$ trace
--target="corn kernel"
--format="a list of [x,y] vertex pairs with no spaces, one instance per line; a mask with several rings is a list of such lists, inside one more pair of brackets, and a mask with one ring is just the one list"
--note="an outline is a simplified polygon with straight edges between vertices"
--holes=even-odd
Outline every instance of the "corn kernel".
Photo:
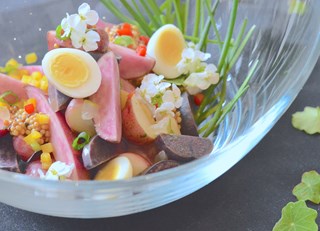
[[25,75],[23,75],[21,79],[22,83],[27,84],[29,84],[31,80],[31,76]]
[[52,159],[50,153],[44,152],[43,152],[40,157],[40,161],[42,165],[42,169],[44,170],[48,170],[52,163]]
[[36,71],[32,73],[31,76],[33,79],[38,80],[38,81],[42,79],[42,74],[40,72]]
[[48,144],[41,145],[41,148],[42,152],[47,153],[52,153],[54,151],[53,146],[51,143],[46,143]]
[[42,114],[37,114],[36,118],[39,124],[43,125],[44,124],[49,124],[50,120],[50,117],[48,115]]
[[37,62],[38,57],[37,57],[36,53],[32,52],[34,53],[30,53],[25,56],[25,60],[27,64],[31,64]]

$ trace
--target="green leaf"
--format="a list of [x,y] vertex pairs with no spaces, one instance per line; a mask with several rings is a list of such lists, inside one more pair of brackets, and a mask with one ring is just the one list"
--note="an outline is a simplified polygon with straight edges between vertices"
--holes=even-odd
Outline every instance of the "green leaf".
[[305,202],[303,201],[300,201],[296,202],[289,202],[282,210],[282,215],[281,219],[277,222],[273,229],[273,231],[318,231],[318,227],[315,221],[315,220],[317,216],[317,211],[313,209],[307,207]]
[[320,133],[320,107],[315,107],[317,108],[311,107],[305,107],[303,112],[297,112],[292,115],[292,123],[293,127],[299,130],[305,131],[307,134],[311,134]]
[[298,200],[304,200],[304,201],[308,200],[314,203],[319,204],[320,202],[320,175],[315,171],[311,171],[309,172],[305,172],[302,176],[302,178],[301,183],[296,186],[293,190],[293,195],[295,195],[296,196]]

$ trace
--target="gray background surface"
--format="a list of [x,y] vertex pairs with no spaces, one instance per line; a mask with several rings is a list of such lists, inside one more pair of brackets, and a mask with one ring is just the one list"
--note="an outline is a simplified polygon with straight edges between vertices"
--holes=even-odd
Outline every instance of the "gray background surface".
[[[30,213],[0,203],[0,230],[95,230],[128,230],[133,231],[137,230],[168,231],[204,231],[208,230],[225,231],[243,231],[264,231],[271,230],[275,223],[280,217],[282,207],[290,201],[296,201],[291,192],[294,186],[299,183],[303,172],[311,170],[319,170],[320,150],[319,135],[309,136],[291,127],[291,114],[307,106],[320,106],[320,59],[310,78],[300,94],[287,112],[261,142],[242,160],[228,172],[204,188],[182,199],[168,205],[148,211],[132,215],[114,218],[84,220],[59,218]],[[319,206],[312,207],[319,211]]]

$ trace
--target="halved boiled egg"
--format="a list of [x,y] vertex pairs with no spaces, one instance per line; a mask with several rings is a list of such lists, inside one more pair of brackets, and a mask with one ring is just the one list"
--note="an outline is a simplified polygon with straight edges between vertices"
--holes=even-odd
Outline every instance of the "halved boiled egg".
[[127,157],[123,156],[119,156],[106,163],[104,167],[100,169],[94,179],[97,180],[115,180],[128,179],[132,177],[133,175],[133,169],[130,161]]
[[156,61],[155,65],[153,69],[156,74],[161,75],[168,79],[174,79],[180,75],[176,66],[182,58],[182,53],[186,45],[185,40],[181,31],[175,26],[171,24],[167,24],[159,28],[151,37],[147,46],[147,55],[155,59]]
[[80,50],[69,48],[61,48],[57,49],[54,49],[48,52],[45,56],[42,61],[42,65],[43,71],[46,76],[51,84],[56,87],[59,91],[68,96],[74,98],[84,98],[89,96],[93,94],[97,91],[100,86],[101,82],[101,72],[97,62],[93,59],[91,55],[86,52]]

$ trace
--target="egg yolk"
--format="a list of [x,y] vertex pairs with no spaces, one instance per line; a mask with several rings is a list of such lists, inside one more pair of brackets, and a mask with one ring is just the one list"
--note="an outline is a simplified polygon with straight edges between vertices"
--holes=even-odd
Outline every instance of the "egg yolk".
[[87,66],[85,62],[80,58],[75,55],[67,53],[62,54],[58,55],[53,59],[51,66],[51,72],[53,79],[59,83],[60,84],[67,87],[74,88],[81,86],[84,83],[88,80],[89,76],[89,71]]
[[157,42],[157,46],[155,51],[159,59],[164,60],[170,65],[176,65],[181,59],[181,55],[185,46],[184,41],[184,40],[178,32],[173,28],[168,29],[164,31],[160,34]]

